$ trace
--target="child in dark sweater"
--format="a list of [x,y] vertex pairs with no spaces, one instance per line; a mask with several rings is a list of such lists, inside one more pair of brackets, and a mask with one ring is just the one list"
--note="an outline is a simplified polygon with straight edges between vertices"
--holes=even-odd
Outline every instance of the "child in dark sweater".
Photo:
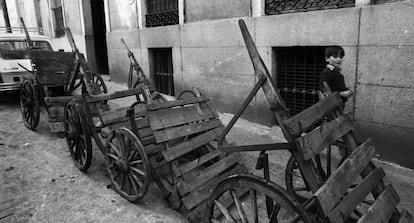
[[341,69],[343,58],[345,55],[344,49],[340,46],[333,46],[325,48],[325,58],[327,62],[327,65],[321,74],[321,90],[325,89],[323,83],[325,81],[332,91],[333,92],[339,92],[340,95],[344,102],[346,102],[348,98],[354,94],[354,92],[352,89],[348,89],[345,85],[344,77],[341,73]]

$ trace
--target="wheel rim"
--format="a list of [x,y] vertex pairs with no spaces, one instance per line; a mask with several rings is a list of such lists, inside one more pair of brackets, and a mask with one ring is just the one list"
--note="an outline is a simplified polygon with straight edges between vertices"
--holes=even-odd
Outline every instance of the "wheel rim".
[[[308,185],[305,181],[296,161],[293,155],[292,155],[289,160],[286,167],[285,175],[285,179],[286,187],[289,193],[293,195],[297,199],[303,202],[308,201],[313,195]],[[323,177],[325,181],[338,166],[342,163],[344,159],[344,155],[341,154],[339,147],[331,146],[314,158],[319,175]]]
[[[271,182],[267,182],[262,178],[250,175],[239,175],[230,177],[218,184],[211,196],[208,203],[208,218],[210,222],[241,222],[245,223],[250,222],[311,222],[310,218],[306,213],[303,207],[290,196],[286,190]],[[267,215],[266,197],[274,202],[270,217]]]
[[92,82],[97,88],[98,90],[99,88],[99,94],[103,93],[107,93],[107,88],[105,83],[103,79],[100,75],[93,73],[92,74]]
[[107,170],[108,172],[115,190],[123,197],[129,201],[133,202],[137,201],[143,197],[148,189],[149,183],[149,168],[150,168],[147,155],[142,144],[135,134],[133,134],[129,129],[123,128],[115,130],[107,140],[105,148],[105,159]]
[[85,114],[81,108],[75,103],[69,102],[65,107],[65,122],[64,120],[65,135],[68,146],[72,159],[75,163],[76,167],[82,171],[86,171],[90,166],[92,158],[92,153],[91,134],[89,129],[86,125]]
[[22,116],[24,123],[29,129],[34,130],[37,126],[39,122],[40,114],[40,110],[39,95],[37,87],[34,84],[33,80],[26,79],[22,82],[20,90],[20,105]]

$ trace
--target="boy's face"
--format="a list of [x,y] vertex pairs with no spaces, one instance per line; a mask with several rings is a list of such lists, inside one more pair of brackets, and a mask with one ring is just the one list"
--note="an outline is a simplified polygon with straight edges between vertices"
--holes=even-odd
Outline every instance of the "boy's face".
[[343,56],[339,55],[331,55],[331,56],[326,58],[327,63],[338,68],[341,68],[342,63],[343,59]]

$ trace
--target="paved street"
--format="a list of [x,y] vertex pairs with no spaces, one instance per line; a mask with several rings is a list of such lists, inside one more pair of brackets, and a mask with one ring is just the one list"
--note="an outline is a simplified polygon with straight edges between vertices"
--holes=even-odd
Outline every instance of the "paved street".
[[[94,146],[94,157],[92,165],[87,174],[80,172],[72,163],[64,138],[49,133],[45,111],[42,111],[40,124],[36,131],[30,131],[23,124],[20,113],[17,97],[11,97],[0,102],[0,200],[14,199],[16,203],[14,215],[8,218],[7,222],[151,222],[187,222],[178,213],[170,209],[161,197],[157,187],[152,185],[147,195],[143,200],[136,204],[129,203],[112,190],[107,187],[110,183],[104,164],[103,158],[96,146]],[[228,140],[239,145],[261,143],[280,142],[285,141],[279,128],[262,126],[245,120],[240,120],[228,136]],[[386,181],[391,181],[401,197],[400,206],[405,208],[414,214],[414,171],[393,164],[377,161],[376,164],[383,166],[387,174]],[[279,184],[284,186],[284,168],[289,157],[288,152],[270,152],[272,180]],[[255,165],[256,153],[243,153],[244,162],[251,171]],[[120,90],[123,86],[108,82],[109,91]],[[231,114],[220,114],[221,120],[226,124],[231,118]],[[124,100],[118,100],[114,103],[121,104],[128,102]]]

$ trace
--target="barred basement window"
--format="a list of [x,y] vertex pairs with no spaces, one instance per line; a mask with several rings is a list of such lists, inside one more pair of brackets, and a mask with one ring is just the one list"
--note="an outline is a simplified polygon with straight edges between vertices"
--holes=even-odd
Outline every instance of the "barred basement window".
[[52,2],[52,8],[54,19],[54,28],[55,36],[56,38],[61,37],[65,35],[64,30],[65,24],[64,26],[63,9],[61,0],[55,0],[53,1]]
[[174,86],[173,71],[172,48],[155,48],[149,49],[150,63],[150,69],[151,77],[154,78],[155,86],[157,90],[162,93],[174,96]]
[[147,10],[147,14],[145,15],[146,19],[146,27],[151,27],[171,25],[178,24],[179,22],[178,4],[178,0],[147,0],[146,2]]
[[290,115],[295,115],[309,107],[319,101],[317,91],[319,90],[320,82],[320,75],[326,64],[324,57],[324,51],[325,47],[321,46],[312,46],[308,47],[298,46],[293,47],[281,47],[273,48],[274,61],[276,64],[276,68],[274,71],[274,80],[281,96],[289,110]]
[[355,0],[326,0],[322,1],[318,0],[265,0],[265,15],[272,15],[286,13],[298,12],[318,10],[331,9],[349,7],[355,7]]

